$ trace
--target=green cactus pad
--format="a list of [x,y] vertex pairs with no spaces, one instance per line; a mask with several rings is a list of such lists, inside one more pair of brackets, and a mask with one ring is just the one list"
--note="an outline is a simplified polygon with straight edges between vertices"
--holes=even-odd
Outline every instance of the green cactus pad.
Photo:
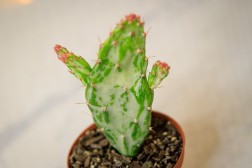
[[55,52],[57,53],[58,57],[61,61],[67,65],[70,70],[69,72],[71,73],[79,79],[80,79],[83,84],[86,85],[88,84],[88,80],[87,78],[89,75],[91,71],[91,67],[90,66],[82,57],[78,56],[77,56],[73,53],[71,53],[65,48],[59,45],[56,45],[54,48]]
[[[148,60],[145,54],[145,44],[146,34],[144,31],[144,25],[139,16],[131,14],[125,17],[115,28],[110,34],[107,40],[101,45],[96,63],[92,69],[84,59],[68,52],[65,48],[57,45],[55,48],[59,58],[70,68],[71,72],[86,85],[86,90],[85,95],[88,106],[92,113],[94,121],[99,129],[101,130],[113,146],[122,154],[128,156],[135,156],[148,134],[151,121],[151,108],[153,100],[153,90],[150,85],[156,85],[155,78],[154,76],[149,77],[153,82],[147,82],[146,73]],[[161,77],[163,80],[164,76]]]

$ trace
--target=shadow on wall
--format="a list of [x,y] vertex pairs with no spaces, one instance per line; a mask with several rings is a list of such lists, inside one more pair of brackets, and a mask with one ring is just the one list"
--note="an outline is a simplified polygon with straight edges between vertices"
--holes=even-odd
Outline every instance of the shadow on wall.
[[11,125],[2,132],[0,134],[0,161],[0,167],[6,167],[6,163],[5,163],[3,158],[2,157],[4,150],[7,147],[19,136],[35,122],[41,117],[51,112],[51,109],[63,103],[68,100],[71,96],[75,94],[78,90],[74,89],[66,93],[61,93],[53,95],[47,96],[49,97],[44,99],[46,100],[40,104],[31,112],[29,116],[28,116],[22,120],[12,125]]
[[219,145],[218,142],[219,137],[217,131],[214,126],[214,122],[212,122],[208,117],[204,117],[197,120],[191,121],[188,122],[183,124],[183,126],[186,136],[186,141],[185,156],[184,167],[187,168],[201,168],[208,167],[207,164],[208,162],[214,154]]

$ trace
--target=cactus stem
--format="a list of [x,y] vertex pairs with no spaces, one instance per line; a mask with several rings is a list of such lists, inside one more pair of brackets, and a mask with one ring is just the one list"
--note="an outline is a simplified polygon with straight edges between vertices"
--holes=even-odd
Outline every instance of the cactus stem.
[[147,110],[151,111],[152,109],[152,107],[147,107]]
[[118,64],[115,64],[115,67],[118,68],[120,67],[120,64],[116,63]]
[[101,106],[101,109],[104,113],[107,109],[107,107],[103,106],[102,108]]
[[138,124],[138,119],[134,119],[134,123],[137,124]]
[[143,50],[139,49],[138,48],[136,52],[138,53],[138,54],[143,52]]
[[115,42],[114,40],[112,43],[113,46],[116,46],[117,44],[116,40]]

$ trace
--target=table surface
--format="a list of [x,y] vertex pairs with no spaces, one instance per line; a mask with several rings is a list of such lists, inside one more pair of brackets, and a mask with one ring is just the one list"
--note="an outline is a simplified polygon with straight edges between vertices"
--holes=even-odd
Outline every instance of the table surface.
[[118,0],[99,1],[83,0],[68,1],[56,0],[52,1],[46,0],[21,1],[27,5],[18,3],[18,0],[2,0],[0,4],[0,81],[0,168],[7,168],[43,168],[47,167],[60,168],[65,167],[66,157],[69,148],[75,137],[87,126],[92,123],[90,112],[85,105],[76,103],[85,102],[84,96],[84,89],[79,81],[67,72],[67,68],[58,60],[53,50],[53,46],[59,43],[85,58],[92,66],[96,58],[99,45],[99,38],[105,40],[111,29],[124,15],[133,12],[141,15],[145,22],[145,30],[150,29],[147,38],[147,56],[156,56],[150,59],[150,66],[158,59],[168,62],[171,67],[169,77],[163,81],[162,87],[155,90],[155,99],[153,105],[153,109],[166,113],[176,119],[182,126],[186,135],[186,150],[184,168],[250,168],[252,163],[252,35],[252,1],[218,0],[203,1],[199,0],[186,0],[176,1],[170,0],[150,1],[130,0],[126,1]]

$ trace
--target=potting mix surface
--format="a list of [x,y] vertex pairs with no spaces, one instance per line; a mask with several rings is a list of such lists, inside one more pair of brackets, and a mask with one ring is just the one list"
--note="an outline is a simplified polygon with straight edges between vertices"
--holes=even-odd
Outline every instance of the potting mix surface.
[[151,168],[155,167],[160,168],[172,168],[175,164],[179,157],[182,149],[182,140],[180,135],[174,126],[168,121],[157,118],[152,118],[152,130],[149,134],[142,147],[139,151],[138,155],[132,158],[123,156],[118,153],[110,144],[103,134],[96,129],[88,131],[84,136],[80,138],[78,142],[74,147],[69,159],[70,165],[71,168]]

